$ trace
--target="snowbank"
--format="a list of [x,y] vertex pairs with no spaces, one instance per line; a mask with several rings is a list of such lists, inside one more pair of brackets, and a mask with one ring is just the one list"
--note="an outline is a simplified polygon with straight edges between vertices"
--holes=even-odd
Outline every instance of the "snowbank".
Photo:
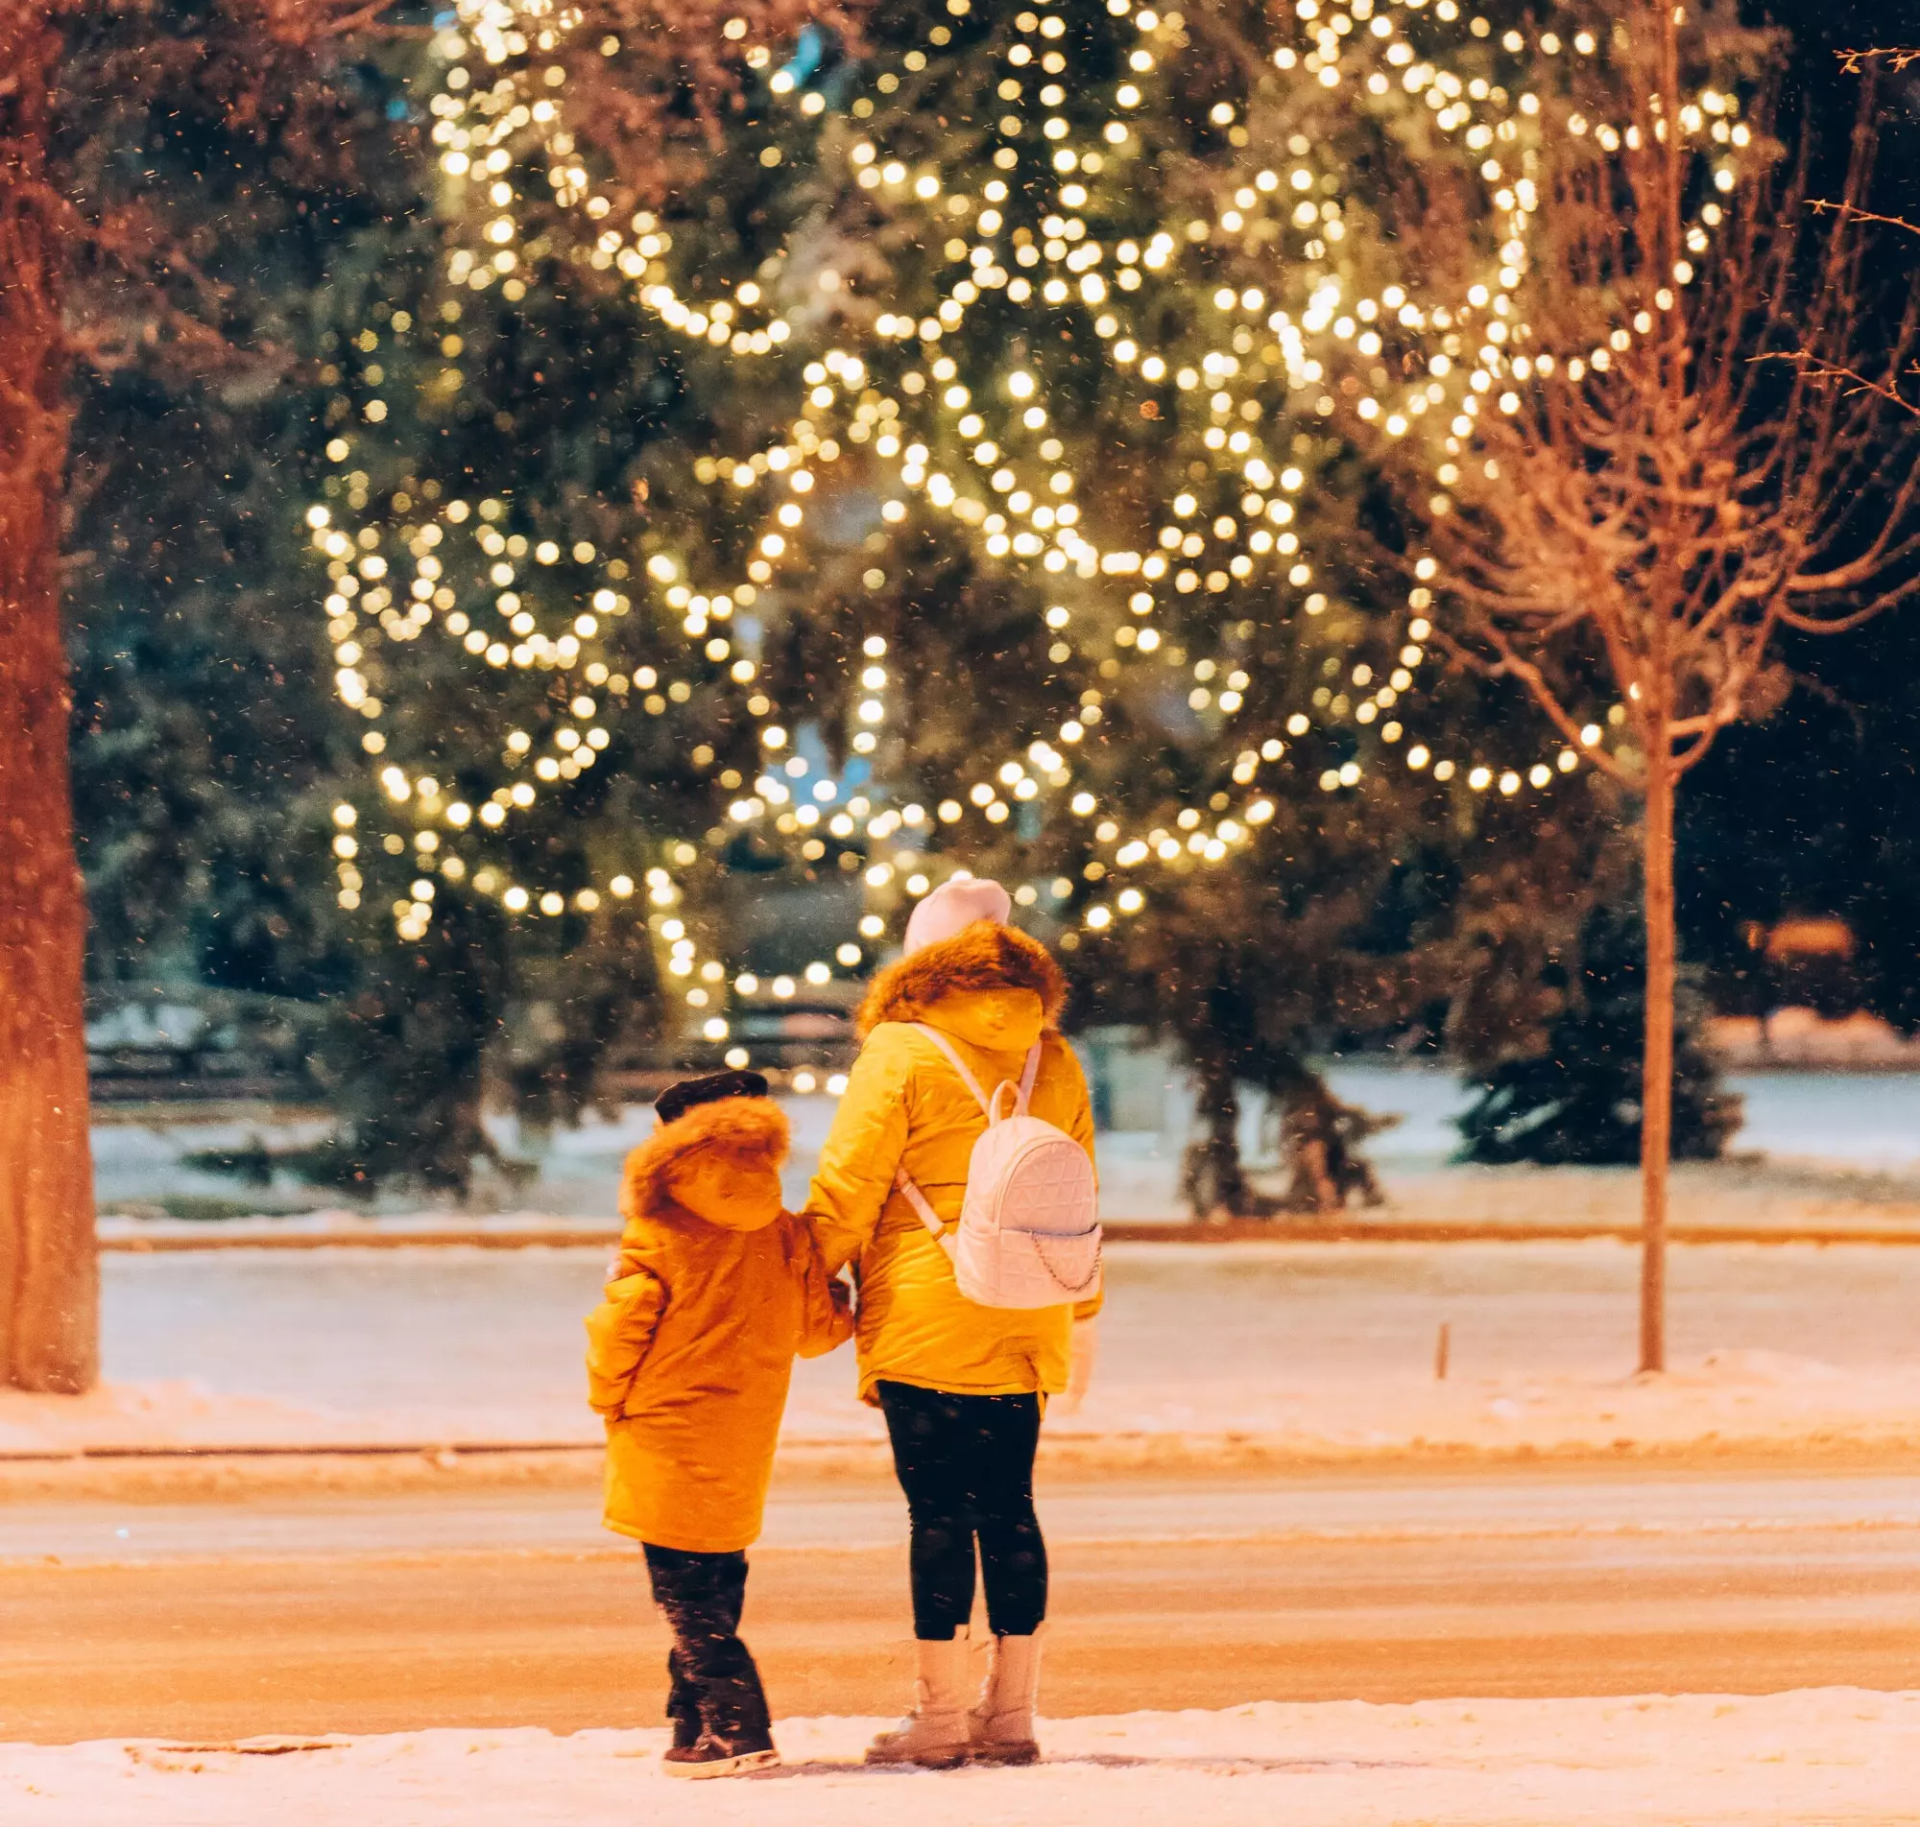
[[520,1209],[489,1214],[429,1209],[377,1213],[344,1207],[325,1207],[307,1211],[245,1213],[213,1221],[146,1215],[103,1213],[97,1223],[98,1238],[106,1251],[215,1250],[252,1247],[403,1247],[448,1242],[485,1247],[496,1242],[503,1247],[600,1247],[610,1253],[619,1239],[617,1216],[568,1217],[548,1210]]
[[1317,1384],[1189,1381],[1157,1401],[1138,1390],[1095,1392],[1080,1415],[1052,1420],[1048,1431],[1057,1444],[1103,1444],[1113,1453],[1131,1436],[1145,1449],[1166,1436],[1212,1441],[1273,1456],[1340,1459],[1425,1453],[1510,1456],[1629,1453],[1789,1451],[1847,1445],[1873,1449],[1920,1445],[1920,1365],[1864,1373],[1774,1352],[1730,1349],[1678,1366],[1664,1376],[1612,1378],[1517,1374],[1450,1381],[1380,1378]]
[[[1725,1351],[1655,1377],[1609,1378],[1518,1374],[1441,1382],[1400,1377],[1273,1381],[1195,1376],[1171,1386],[1118,1382],[1092,1396],[1081,1413],[1050,1416],[1043,1451],[1051,1459],[1089,1465],[1227,1459],[1350,1461],[1412,1457],[1782,1454],[1819,1450],[1904,1451],[1920,1445],[1920,1367],[1859,1372],[1765,1351]],[[129,1455],[175,1449],[209,1452],[595,1447],[601,1438],[596,1419],[572,1402],[503,1413],[396,1406],[369,1412],[301,1408],[263,1399],[212,1396],[190,1383],[107,1386],[80,1400],[0,1392],[0,1460],[38,1455]],[[843,1384],[812,1379],[797,1385],[782,1434],[784,1450],[881,1448],[881,1423]]]
[[217,1395],[185,1380],[144,1384],[104,1384],[82,1397],[35,1396],[0,1388],[0,1456],[62,1455],[94,1450],[216,1448],[244,1443],[294,1445],[341,1439],[342,1419],[276,1401],[241,1395]]
[[318,1827],[624,1826],[883,1827],[911,1817],[918,1827],[1157,1827],[1182,1817],[1212,1827],[1268,1827],[1281,1819],[1326,1827],[1637,1827],[1911,1822],[1920,1782],[1920,1695],[1827,1688],[1772,1696],[1247,1706],[1220,1713],[1141,1714],[1054,1722],[1043,1731],[1050,1761],[1026,1771],[865,1772],[855,1760],[877,1720],[790,1720],[778,1729],[788,1768],[750,1781],[688,1786],[658,1774],[663,1732],[434,1731],[356,1740],[257,1740],[245,1748],[102,1742],[65,1747],[0,1746],[0,1811],[13,1827],[249,1827],[281,1817]]

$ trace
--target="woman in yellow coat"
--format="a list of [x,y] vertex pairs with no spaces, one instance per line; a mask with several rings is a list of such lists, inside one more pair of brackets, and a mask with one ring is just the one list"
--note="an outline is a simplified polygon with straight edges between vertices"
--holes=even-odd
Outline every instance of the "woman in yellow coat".
[[607,1425],[606,1526],[642,1542],[655,1598],[673,1630],[668,1711],[675,1733],[666,1766],[674,1775],[720,1775],[775,1762],[765,1697],[751,1657],[737,1635],[747,1572],[745,1550],[758,1537],[794,1355],[817,1356],[844,1341],[853,1329],[843,1286],[830,1280],[806,1226],[782,1208],[779,1169],[788,1152],[789,1129],[761,1074],[738,1072],[683,1082],[657,1100],[660,1128],[625,1164],[622,1247],[603,1302],[587,1320],[590,1401]]
[[[919,1669],[915,1712],[869,1749],[869,1762],[1032,1761],[1039,1630],[1047,1605],[1047,1561],[1031,1493],[1042,1402],[1086,1378],[1098,1301],[1022,1311],[976,1305],[961,1294],[949,1259],[901,1189],[909,1179],[949,1228],[959,1219],[972,1148],[987,1126],[979,1103],[927,1027],[937,1030],[984,1089],[1020,1080],[1030,1049],[1041,1049],[1029,1109],[1093,1151],[1093,1120],[1082,1070],[1055,1025],[1065,999],[1065,978],[1042,944],[1007,925],[1012,903],[998,883],[963,877],[946,883],[914,909],[901,960],[877,975],[857,1019],[863,1043],[820,1160],[805,1211],[830,1274],[853,1262],[859,1290],[857,1337],[861,1397],[882,1408],[910,1513],[912,1594]],[[986,1688],[971,1718],[963,1695],[977,1543],[993,1641]]]

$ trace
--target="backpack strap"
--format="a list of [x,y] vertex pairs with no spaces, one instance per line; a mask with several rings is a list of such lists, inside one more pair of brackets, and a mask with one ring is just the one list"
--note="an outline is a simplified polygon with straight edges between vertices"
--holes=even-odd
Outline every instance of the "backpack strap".
[[[930,1024],[914,1023],[916,1030],[935,1044],[954,1069],[991,1122],[995,1120],[995,1108],[1002,1085],[991,1100],[983,1093],[977,1080],[945,1036]],[[906,1199],[930,1234],[946,1248],[948,1244],[945,1226],[919,1187],[902,1166],[895,1174],[894,1186]],[[1037,1041],[1029,1051],[1017,1090],[1016,1112],[1023,1114],[1027,1110],[1039,1066],[1042,1044]]]
[[[893,1185],[907,1200],[926,1229],[943,1248],[949,1247],[944,1224],[922,1191],[902,1166],[895,1174]],[[977,1103],[990,1114],[989,1102],[976,1080],[956,1051],[939,1031],[928,1024],[914,1023],[916,1030],[935,1044],[960,1077]]]
[[1017,1113],[1024,1114],[1028,1112],[1037,1077],[1042,1051],[1042,1041],[1037,1040],[1029,1050],[1018,1089]]
[[893,1185],[906,1199],[931,1235],[945,1247],[946,1242],[945,1227],[934,1209],[921,1190],[902,1167],[896,1173]]

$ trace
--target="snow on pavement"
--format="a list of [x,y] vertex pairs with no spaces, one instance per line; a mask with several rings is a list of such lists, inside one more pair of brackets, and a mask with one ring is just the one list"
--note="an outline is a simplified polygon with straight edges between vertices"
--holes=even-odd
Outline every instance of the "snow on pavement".
[[[1080,1413],[1049,1418],[1042,1452],[1078,1464],[1150,1464],[1168,1457],[1244,1456],[1321,1461],[1420,1455],[1522,1457],[1611,1453],[1718,1455],[1833,1449],[1905,1451],[1920,1445],[1920,1368],[1865,1374],[1779,1354],[1735,1351],[1677,1363],[1663,1378],[1508,1375],[1435,1383],[1372,1377],[1354,1381],[1272,1383],[1195,1378],[1169,1390],[1114,1389],[1092,1396]],[[376,1447],[455,1451],[463,1447],[597,1447],[599,1423],[565,1405],[518,1404],[495,1412],[407,1406],[358,1413],[209,1394],[190,1383],[103,1386],[80,1400],[0,1391],[0,1460],[90,1453],[106,1457],[163,1450],[292,1452]],[[881,1423],[845,1390],[797,1386],[781,1436],[784,1448],[881,1447]]]
[[[1253,1440],[1282,1455],[1350,1457],[1419,1450],[1538,1452],[1910,1444],[1920,1439],[1920,1249],[1729,1245],[1674,1254],[1671,1376],[1633,1378],[1636,1254],[1629,1246],[1604,1242],[1510,1245],[1125,1245],[1112,1248],[1099,1377],[1084,1414],[1049,1417],[1049,1439],[1084,1456],[1135,1451],[1141,1442]],[[81,1400],[0,1393],[0,1454],[141,1446],[524,1443],[595,1445],[600,1432],[581,1395],[581,1318],[597,1296],[605,1255],[597,1250],[341,1250],[313,1254],[238,1250],[210,1256],[119,1256],[104,1263],[106,1387]],[[877,1443],[878,1419],[854,1400],[851,1351],[798,1366],[787,1428],[789,1442]],[[1450,1328],[1450,1376],[1436,1382],[1433,1349],[1440,1324]]]
[[0,1387],[0,1456],[46,1455],[115,1448],[207,1448],[244,1442],[259,1444],[304,1444],[339,1435],[341,1417],[271,1399],[211,1392],[191,1378],[145,1383],[105,1382],[79,1397],[31,1395]]
[[1920,1789],[1920,1694],[1822,1688],[1762,1697],[1435,1701],[1406,1706],[1259,1703],[1222,1712],[1149,1713],[1051,1722],[1042,1729],[1049,1762],[1032,1769],[869,1773],[856,1760],[878,1720],[785,1720],[776,1730],[789,1767],[756,1779],[693,1786],[658,1773],[663,1731],[429,1731],[363,1739],[250,1741],[255,1750],[108,1741],[60,1747],[0,1745],[0,1810],[11,1827],[252,1827],[267,1819],[298,1819],[306,1827],[604,1827],[642,1821],[649,1827],[883,1827],[1158,1827],[1180,1818],[1211,1827],[1598,1827],[1771,1827],[1912,1822]]

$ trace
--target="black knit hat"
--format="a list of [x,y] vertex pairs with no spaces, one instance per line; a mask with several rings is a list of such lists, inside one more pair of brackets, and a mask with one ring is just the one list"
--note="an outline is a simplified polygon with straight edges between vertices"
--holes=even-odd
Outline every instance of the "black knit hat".
[[653,1106],[662,1123],[670,1123],[696,1106],[727,1099],[743,1097],[757,1098],[768,1096],[769,1084],[764,1075],[751,1071],[727,1071],[679,1081],[662,1093]]

